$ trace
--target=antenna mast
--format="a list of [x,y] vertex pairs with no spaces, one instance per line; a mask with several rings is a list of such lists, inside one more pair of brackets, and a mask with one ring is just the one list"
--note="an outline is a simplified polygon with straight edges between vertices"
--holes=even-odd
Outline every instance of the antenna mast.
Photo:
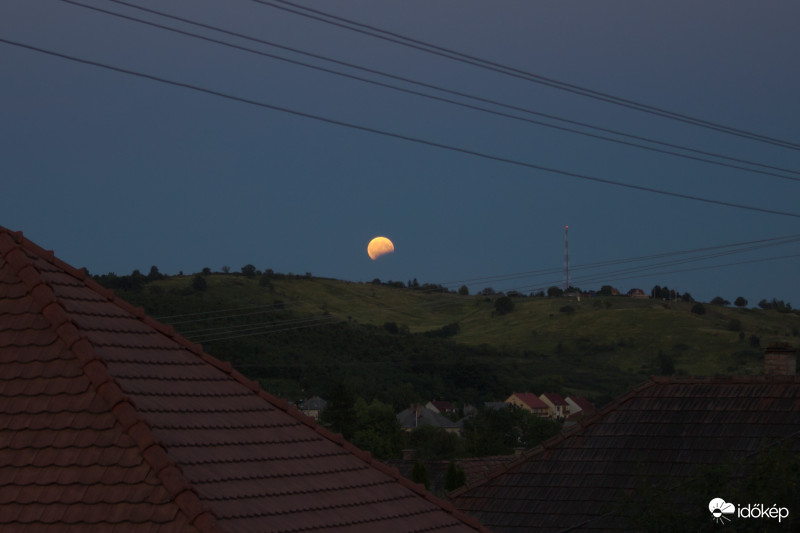
[[564,292],[568,291],[569,287],[569,259],[568,236],[568,226],[565,226],[564,256]]

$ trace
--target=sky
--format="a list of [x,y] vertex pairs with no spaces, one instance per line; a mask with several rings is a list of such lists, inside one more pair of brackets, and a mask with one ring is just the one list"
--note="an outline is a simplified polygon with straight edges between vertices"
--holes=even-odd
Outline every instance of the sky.
[[[800,69],[796,68],[800,3],[789,1],[554,2],[453,0],[343,1],[163,0],[6,0],[0,4],[0,224],[27,237],[69,263],[94,273],[148,271],[153,264],[166,275],[244,266],[353,281],[404,281],[526,292],[564,285],[565,227],[569,226],[569,282],[582,289],[671,287],[705,302],[713,298],[781,299],[799,306],[800,224]],[[396,252],[373,261],[367,256],[367,242],[378,234],[392,239]]]

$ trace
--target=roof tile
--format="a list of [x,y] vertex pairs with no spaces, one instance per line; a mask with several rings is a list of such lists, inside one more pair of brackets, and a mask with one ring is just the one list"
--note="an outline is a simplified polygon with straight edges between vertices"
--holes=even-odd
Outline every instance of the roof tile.
[[477,517],[495,532],[572,530],[579,531],[615,531],[628,529],[628,522],[608,514],[622,492],[633,490],[648,478],[677,483],[696,474],[698,466],[716,464],[723,456],[741,460],[767,445],[800,433],[800,404],[792,400],[800,397],[800,376],[778,377],[752,376],[731,378],[655,378],[639,386],[573,430],[526,454],[524,461],[493,473],[485,480],[456,491],[453,495],[457,507]]
[[0,372],[0,406],[0,419],[10,430],[0,430],[0,500],[3,504],[0,528],[111,531],[190,531],[193,525],[203,532],[253,530],[293,531],[330,527],[355,531],[485,531],[478,523],[400,479],[395,469],[387,469],[339,437],[315,425],[284,400],[269,395],[230,366],[202,352],[201,347],[175,334],[173,329],[158,323],[78,271],[18,235],[0,227]]

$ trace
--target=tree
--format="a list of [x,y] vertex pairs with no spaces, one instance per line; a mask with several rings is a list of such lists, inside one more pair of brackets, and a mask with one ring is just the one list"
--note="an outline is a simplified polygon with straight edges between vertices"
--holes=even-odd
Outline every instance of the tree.
[[164,278],[164,276],[160,273],[158,267],[154,265],[152,265],[149,273],[146,280],[150,281],[159,280]]
[[242,274],[249,278],[255,277],[256,273],[256,268],[253,264],[248,264],[244,266],[241,269]]
[[474,417],[467,421],[464,426],[464,439],[468,454],[476,456],[501,455],[513,453],[515,447],[532,448],[558,433],[562,426],[555,421],[539,417],[526,410],[514,407],[504,409],[498,410],[487,409],[480,412]]
[[729,301],[725,299],[720,296],[716,296],[716,297],[712,299],[710,303],[713,305],[721,306],[725,306],[730,305],[730,301]]
[[398,421],[391,405],[375,400],[369,403],[358,397],[354,407],[357,414],[356,428],[352,437],[352,442],[358,447],[369,451],[378,458],[385,459],[397,456],[400,452],[400,448],[402,441],[402,432]]
[[665,375],[667,376],[675,374],[675,366],[674,359],[670,354],[666,354],[659,350],[658,355],[658,363],[659,367],[660,375]]
[[734,304],[737,307],[742,308],[747,306],[748,304],[748,300],[741,296],[740,296],[735,299]]
[[495,310],[498,315],[504,315],[509,313],[513,310],[515,305],[513,301],[510,297],[506,296],[501,296],[495,300],[494,304]]
[[465,296],[469,295],[469,290],[467,286],[465,285],[463,285],[459,288],[458,293],[460,295]]
[[411,480],[416,483],[423,484],[427,490],[430,485],[427,469],[426,469],[425,465],[416,460],[412,470],[411,476]]
[[609,285],[603,285],[598,292],[598,295],[605,296],[611,296],[615,294],[616,289]]
[[691,312],[695,314],[702,315],[706,312],[705,308],[702,304],[702,303],[697,302],[699,303],[695,303],[691,309]]
[[343,383],[340,382],[335,385],[330,393],[327,408],[320,413],[320,422],[333,431],[341,433],[344,438],[350,440],[356,429],[357,421],[357,415],[355,407],[356,399],[354,395],[348,387]]
[[547,296],[550,297],[558,297],[563,296],[564,292],[562,289],[556,286],[552,286],[547,289]]
[[197,291],[201,292],[207,290],[207,283],[204,277],[198,274],[193,277],[192,284],[192,288]]
[[449,492],[454,490],[459,487],[463,486],[466,482],[466,476],[464,471],[453,462],[451,461],[448,465],[445,480],[445,490]]
[[662,290],[660,286],[659,285],[655,285],[651,290],[651,298],[656,299],[661,299],[662,297]]

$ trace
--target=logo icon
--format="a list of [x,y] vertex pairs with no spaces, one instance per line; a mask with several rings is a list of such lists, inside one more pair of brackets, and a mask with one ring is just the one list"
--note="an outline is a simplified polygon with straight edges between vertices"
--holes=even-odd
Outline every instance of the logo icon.
[[735,514],[736,509],[734,504],[725,502],[722,498],[714,498],[709,503],[709,510],[712,514],[715,522],[723,524],[728,521],[732,520],[725,515]]

